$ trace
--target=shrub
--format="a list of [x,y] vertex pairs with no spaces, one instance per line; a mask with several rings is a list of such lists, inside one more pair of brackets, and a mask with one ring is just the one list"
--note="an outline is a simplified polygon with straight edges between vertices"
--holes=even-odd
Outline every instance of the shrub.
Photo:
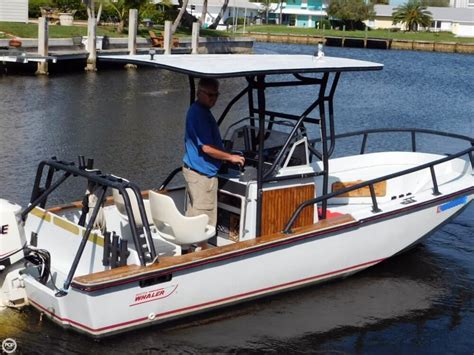
[[322,20],[318,20],[315,27],[318,27],[318,23],[320,24],[319,28],[321,29],[325,28],[326,29],[331,29],[331,23],[328,19],[324,19]]
[[53,0],[53,5],[58,8],[61,12],[69,12],[74,10],[78,10],[83,6],[81,0]]
[[[232,17],[230,17],[226,19],[224,23],[226,25],[233,25],[234,23],[234,18]],[[244,23],[244,17],[238,17],[237,20],[237,25],[243,25]],[[251,20],[247,20],[247,23],[251,22],[249,21]]]
[[41,12],[40,8],[43,7],[53,7],[53,5],[52,0],[29,0],[28,14],[29,18],[36,18],[41,17]]

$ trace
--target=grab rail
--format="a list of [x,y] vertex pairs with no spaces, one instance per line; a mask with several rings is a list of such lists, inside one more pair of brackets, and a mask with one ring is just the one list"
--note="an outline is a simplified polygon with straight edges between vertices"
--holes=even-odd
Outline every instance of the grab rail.
[[176,168],[167,176],[158,189],[160,191],[164,190],[165,188],[172,180],[182,169],[181,165],[180,167]]
[[[334,136],[334,139],[351,137],[361,135],[363,136],[360,152],[361,155],[365,153],[369,134],[382,133],[387,133],[406,132],[411,134],[412,151],[415,152],[417,151],[416,140],[416,134],[418,133],[434,135],[457,139],[466,141],[470,143],[474,148],[474,138],[462,135],[451,133],[432,130],[427,129],[407,128],[382,128],[380,129],[372,129],[345,133]],[[310,144],[321,142],[321,138],[309,140]],[[472,154],[469,154],[470,159],[472,167],[474,168],[474,158]]]
[[[374,184],[408,174],[428,168],[430,169],[433,185],[433,195],[438,195],[442,194],[439,190],[434,169],[435,166],[462,156],[468,154],[471,158],[471,165],[472,163],[472,156],[474,149],[474,143],[471,147],[460,152],[451,155],[447,157],[412,168],[390,174],[361,183],[312,199],[303,202],[297,208],[286,225],[283,233],[287,234],[292,233],[291,228],[302,211],[307,206],[316,204],[337,196],[343,194],[368,186],[369,188],[372,201],[372,210],[375,214],[382,211],[378,208],[377,200],[374,188]],[[466,137],[469,141],[474,142],[470,138]]]

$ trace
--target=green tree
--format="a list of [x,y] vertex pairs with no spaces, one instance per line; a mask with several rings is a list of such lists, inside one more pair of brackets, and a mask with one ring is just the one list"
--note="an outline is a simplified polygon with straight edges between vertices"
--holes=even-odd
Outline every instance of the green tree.
[[422,5],[426,6],[439,7],[449,7],[449,0],[422,0]]
[[421,2],[420,0],[409,0],[408,2],[394,9],[394,11],[392,14],[393,24],[401,23],[405,24],[408,31],[417,31],[419,26],[428,27],[431,25],[432,19],[432,15]]
[[341,20],[348,28],[352,30],[356,25],[361,23],[361,22],[370,18],[374,15],[373,10],[373,4],[366,4],[364,0],[331,0],[328,9],[327,7],[327,12],[330,17]]
[[116,14],[119,20],[119,24],[117,30],[120,33],[122,33],[126,24],[128,20],[128,14],[130,9],[136,9],[140,12],[141,9],[146,7],[150,0],[105,0],[106,6],[112,8]]

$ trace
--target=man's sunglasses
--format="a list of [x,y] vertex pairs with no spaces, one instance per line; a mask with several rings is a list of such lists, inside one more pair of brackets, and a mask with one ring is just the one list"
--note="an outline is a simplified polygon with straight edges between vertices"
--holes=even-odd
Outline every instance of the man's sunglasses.
[[200,92],[204,93],[206,95],[211,98],[215,97],[216,98],[221,94],[218,92],[209,92],[201,89]]

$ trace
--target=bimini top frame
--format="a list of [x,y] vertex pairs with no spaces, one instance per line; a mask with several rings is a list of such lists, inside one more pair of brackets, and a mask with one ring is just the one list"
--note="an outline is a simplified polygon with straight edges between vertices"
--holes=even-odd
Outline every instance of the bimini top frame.
[[[195,78],[221,78],[242,77],[247,80],[247,86],[231,100],[218,121],[220,126],[232,106],[243,97],[247,96],[250,121],[253,126],[258,120],[258,135],[255,140],[258,141],[257,198],[256,235],[260,236],[261,226],[263,183],[283,179],[275,176],[276,171],[283,160],[292,141],[298,133],[305,130],[305,124],[320,124],[322,152],[317,151],[314,147],[310,147],[311,153],[323,161],[323,171],[318,175],[323,175],[323,195],[327,194],[328,190],[329,157],[334,149],[335,139],[333,105],[334,94],[341,72],[352,71],[367,71],[380,70],[384,68],[382,64],[344,58],[326,57],[317,57],[309,55],[163,55],[156,56],[150,55],[125,55],[123,56],[102,56],[99,60],[145,65],[168,70],[188,75],[190,86],[190,102],[195,101]],[[267,88],[297,86],[314,85],[319,87],[319,92],[315,92],[312,103],[299,115],[292,115],[287,113],[270,111],[266,109],[266,101],[265,92]],[[264,172],[264,148],[267,117],[272,121],[276,118],[292,119],[295,123],[286,141],[277,156],[271,168]],[[266,80],[266,76],[292,74],[294,79],[284,81]],[[326,199],[322,203],[322,218],[326,218],[327,204]],[[319,107],[319,117],[313,118],[308,116]],[[308,74],[320,74],[320,78]],[[289,180],[298,176],[284,177]],[[328,140],[332,143],[328,147]],[[326,115],[329,119],[328,125]]]

